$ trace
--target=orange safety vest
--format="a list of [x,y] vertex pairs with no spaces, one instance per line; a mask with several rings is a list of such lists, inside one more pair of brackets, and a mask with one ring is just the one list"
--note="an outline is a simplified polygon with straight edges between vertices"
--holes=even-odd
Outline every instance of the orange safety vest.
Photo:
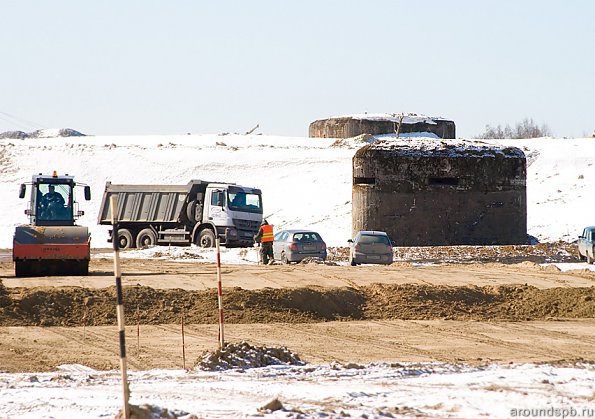
[[262,233],[261,242],[273,242],[274,238],[273,231],[273,226],[271,225],[263,225],[261,226],[262,230]]

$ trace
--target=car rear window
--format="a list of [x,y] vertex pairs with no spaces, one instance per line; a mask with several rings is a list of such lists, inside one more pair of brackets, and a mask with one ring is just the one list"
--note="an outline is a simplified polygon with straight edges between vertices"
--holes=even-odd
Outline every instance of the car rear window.
[[389,245],[389,240],[387,236],[383,235],[361,235],[359,239],[359,243],[366,244],[373,244],[377,243]]
[[299,233],[295,233],[293,236],[293,240],[296,241],[321,241],[321,240],[320,236],[316,233],[312,232],[303,232]]

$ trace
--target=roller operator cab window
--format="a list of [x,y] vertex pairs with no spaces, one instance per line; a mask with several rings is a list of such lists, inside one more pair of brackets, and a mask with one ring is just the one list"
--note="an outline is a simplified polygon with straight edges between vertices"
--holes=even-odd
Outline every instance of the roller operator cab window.
[[51,220],[55,221],[62,220],[72,220],[72,205],[73,201],[71,185],[63,184],[39,184],[38,189],[38,195],[36,201],[36,212],[39,220]]

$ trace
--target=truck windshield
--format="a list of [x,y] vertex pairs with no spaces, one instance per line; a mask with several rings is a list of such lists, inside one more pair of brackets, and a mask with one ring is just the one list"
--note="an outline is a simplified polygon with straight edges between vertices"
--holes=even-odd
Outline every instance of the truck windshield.
[[243,191],[233,190],[228,190],[228,205],[230,210],[237,211],[241,211],[257,213],[262,213],[261,198],[261,194],[252,193],[248,193]]

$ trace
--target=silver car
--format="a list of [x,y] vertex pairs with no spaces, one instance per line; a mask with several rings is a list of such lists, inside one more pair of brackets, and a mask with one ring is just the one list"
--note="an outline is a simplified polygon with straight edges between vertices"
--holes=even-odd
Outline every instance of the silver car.
[[591,226],[585,228],[582,233],[579,237],[577,242],[579,259],[582,260],[586,260],[588,264],[592,264],[595,260],[595,226]]
[[275,260],[279,260],[285,264],[293,262],[299,262],[308,257],[313,257],[325,260],[327,256],[326,244],[318,233],[310,230],[299,230],[283,230],[274,235],[273,250],[273,256]]
[[393,263],[393,253],[392,242],[387,233],[379,231],[359,231],[353,240],[347,240],[350,244],[350,262],[353,267],[359,264],[384,264],[389,265]]

